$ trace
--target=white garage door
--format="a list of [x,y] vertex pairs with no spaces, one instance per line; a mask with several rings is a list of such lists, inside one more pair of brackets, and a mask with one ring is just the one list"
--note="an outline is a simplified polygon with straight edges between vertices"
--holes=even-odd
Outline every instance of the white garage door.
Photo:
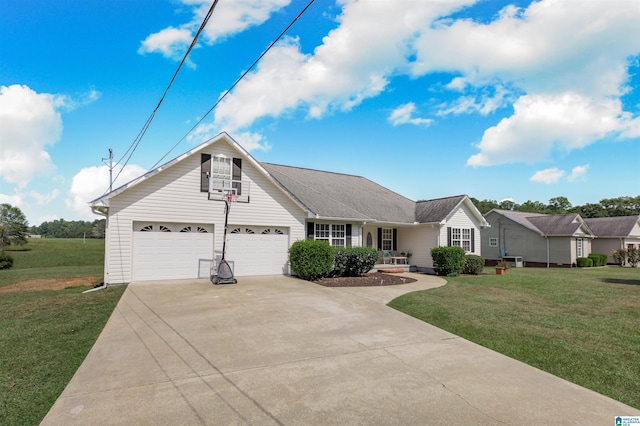
[[239,276],[264,275],[273,275],[287,273],[286,267],[288,260],[288,247],[289,237],[287,228],[268,227],[235,226],[230,225],[228,229],[226,257],[227,261],[233,262],[234,275]]
[[213,225],[197,224],[155,223],[149,223],[135,222],[134,226],[133,239],[133,268],[132,281],[141,281],[171,279],[205,278],[210,276],[210,272],[213,261]]

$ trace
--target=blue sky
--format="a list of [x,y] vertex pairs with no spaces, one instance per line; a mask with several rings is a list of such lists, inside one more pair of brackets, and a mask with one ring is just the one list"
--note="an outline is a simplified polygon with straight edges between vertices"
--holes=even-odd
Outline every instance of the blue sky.
[[[286,35],[199,126],[171,150],[308,2],[293,0],[220,0],[209,22],[141,142],[122,172],[122,161],[116,168],[118,186],[151,168],[164,156],[167,161],[225,130],[261,161],[362,175],[414,200],[465,194],[481,199],[547,202],[552,197],[565,196],[575,205],[640,193],[640,4],[637,0],[446,1],[366,0],[316,1]],[[21,207],[32,225],[57,218],[95,220],[86,203],[108,189],[108,169],[101,161],[112,147],[116,162],[125,154],[158,101],[211,4],[204,0],[94,0],[90,1],[0,0],[0,200]]]

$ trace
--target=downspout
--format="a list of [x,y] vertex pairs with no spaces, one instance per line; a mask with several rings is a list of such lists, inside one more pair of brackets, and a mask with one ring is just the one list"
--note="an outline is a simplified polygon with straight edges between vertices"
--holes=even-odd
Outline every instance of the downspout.
[[550,266],[550,255],[549,240],[548,236],[545,235],[546,242],[547,260],[547,270]]

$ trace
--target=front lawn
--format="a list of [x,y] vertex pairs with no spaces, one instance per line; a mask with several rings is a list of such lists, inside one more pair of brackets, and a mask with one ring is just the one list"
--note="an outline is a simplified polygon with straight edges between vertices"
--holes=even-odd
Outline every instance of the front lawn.
[[[104,249],[104,240],[60,239],[30,240],[24,247],[9,247],[8,251],[15,260],[13,268],[8,270],[0,270],[0,425],[38,425],[51,407],[84,359],[100,333],[126,287],[122,286],[83,294],[82,292],[102,279]],[[65,283],[83,283],[78,287],[65,288]],[[27,291],[36,288],[41,291]]]
[[391,307],[469,340],[640,409],[640,268],[601,267],[603,268],[568,269],[517,268],[509,269],[506,276],[497,276],[488,268],[484,270],[490,275],[455,277],[447,277],[448,284],[440,288],[408,294],[390,302]]

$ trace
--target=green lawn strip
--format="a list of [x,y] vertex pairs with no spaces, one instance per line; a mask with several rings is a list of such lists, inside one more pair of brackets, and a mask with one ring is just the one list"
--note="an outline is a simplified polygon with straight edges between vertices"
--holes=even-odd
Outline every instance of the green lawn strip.
[[44,417],[84,359],[97,338],[125,289],[123,285],[85,294],[80,293],[84,288],[70,288],[59,291],[49,291],[10,293],[0,295],[0,424],[18,424],[37,425]]
[[391,302],[389,306],[469,340],[640,409],[640,364],[637,357],[640,352],[640,269],[608,267],[587,269],[510,269],[505,276],[490,275],[447,278],[449,284],[440,288],[408,294]]
[[[88,276],[102,276],[104,260],[104,240],[92,239],[29,239],[27,244],[23,246],[9,246],[7,251],[14,259],[14,264],[12,268],[7,270],[0,270],[0,287],[15,284],[22,281],[44,279],[72,278]],[[93,282],[87,284],[97,284]]]

